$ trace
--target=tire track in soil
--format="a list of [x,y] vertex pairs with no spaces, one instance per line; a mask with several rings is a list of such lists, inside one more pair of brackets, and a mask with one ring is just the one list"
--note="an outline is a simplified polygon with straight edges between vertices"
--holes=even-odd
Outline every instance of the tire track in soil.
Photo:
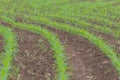
[[117,73],[114,69],[109,59],[104,55],[103,54],[100,50],[87,40],[81,37],[70,34],[66,32],[60,31],[62,30],[57,30],[52,28],[48,28],[48,29],[56,34],[58,34],[62,43],[65,47],[65,51],[66,51],[69,63],[69,67],[70,65],[73,73],[72,76],[72,80],[118,80],[119,78]]
[[[18,34],[17,35],[17,36],[19,48],[19,53],[17,53],[17,55],[14,60],[14,64],[12,64],[16,66],[20,69],[18,77],[15,77],[13,76],[15,75],[10,76],[9,80],[17,80],[17,78],[19,78],[19,80],[53,80],[54,74],[54,65],[53,52],[50,48],[50,46],[48,42],[43,37],[33,33],[27,31],[16,29],[13,31]],[[13,71],[12,69],[12,73],[15,73],[14,69]]]

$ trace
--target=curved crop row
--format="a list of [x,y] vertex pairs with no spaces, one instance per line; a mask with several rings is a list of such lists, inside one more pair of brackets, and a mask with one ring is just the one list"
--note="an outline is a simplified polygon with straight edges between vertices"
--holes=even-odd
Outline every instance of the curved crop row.
[[[70,18],[66,16],[62,16],[55,14],[57,15],[47,15],[45,16],[56,20],[58,20],[66,23],[70,23],[74,25],[78,25],[76,26],[82,28],[86,29],[90,29],[98,31],[103,33],[110,34],[112,33],[115,38],[119,38],[120,37],[119,24],[117,24],[113,25],[114,26],[118,27],[116,28],[118,29],[112,29],[111,30],[110,25],[112,26],[113,22],[112,24],[110,21],[110,24],[108,20],[107,23],[107,24],[109,27],[103,25],[103,26],[95,24],[92,24],[92,23],[77,19],[76,17],[76,19],[71,17],[72,18]],[[33,16],[35,17],[28,15],[31,17],[27,17],[26,13],[25,15],[24,13],[23,18],[28,20],[31,19],[29,20],[33,19],[32,20],[34,19],[34,21],[39,22],[40,22],[40,17],[41,19],[40,15],[38,16]],[[88,17],[87,20],[88,18],[92,19],[95,17]],[[14,14],[16,13],[12,13],[10,14]],[[5,13],[9,14],[6,12],[5,12]],[[98,20],[100,19],[98,18],[97,18]]]
[[77,25],[77,27],[83,28],[89,30],[87,29],[91,30],[90,29],[98,31],[103,33],[110,34],[112,33],[115,38],[119,38],[120,36],[120,31],[118,30],[112,29],[109,27],[107,27],[103,25],[103,26],[95,24],[89,23],[91,22],[85,22],[87,21],[77,19],[77,20],[74,18],[70,18],[56,15],[49,17],[52,18],[56,18],[58,20],[59,19],[67,22],[68,20],[70,24],[71,23]]
[[[115,29],[120,29],[120,26],[119,23],[115,22],[115,21],[112,21],[110,19],[106,19],[104,17],[99,17],[99,16],[81,15],[79,17],[75,18],[74,17],[69,17],[74,19],[77,19],[77,20],[83,20],[94,24],[95,23],[95,24],[98,24],[101,25],[102,27],[103,25],[107,27],[113,28],[113,25]],[[57,15],[57,14],[54,14],[54,15],[47,15],[46,17],[56,17],[56,18],[59,17],[62,18],[63,16],[58,16],[59,14]],[[63,19],[65,19],[66,20],[66,17],[68,20],[69,16],[67,17],[67,16],[64,16],[64,18]],[[70,20],[72,20],[70,19]],[[69,21],[69,20],[68,21]]]
[[4,19],[8,19],[4,21],[8,21],[6,22],[10,23],[14,26],[13,27],[21,29],[30,31],[38,34],[43,36],[47,39],[51,46],[51,48],[54,52],[54,58],[56,59],[55,63],[56,65],[56,69],[57,75],[56,76],[57,80],[68,80],[68,76],[69,76],[67,72],[68,68],[67,69],[66,57],[64,53],[64,51],[63,47],[59,41],[56,35],[54,34],[53,34],[45,29],[43,29],[43,28],[32,25],[29,24],[29,25],[26,24],[16,23],[13,21],[7,18]]
[[[112,29],[109,27],[107,27],[103,25],[103,26],[95,24],[88,22],[87,22],[83,20],[78,20],[80,19],[75,20],[75,18],[70,18],[62,16],[56,15],[52,16],[49,16],[50,18],[58,20],[62,20],[63,22],[67,22],[77,25],[77,27],[83,28],[86,29],[90,29],[88,30],[92,29],[103,33],[111,34],[112,33],[115,38],[119,38],[120,36],[120,31],[118,30]],[[37,18],[39,17],[35,17]],[[38,19],[38,20],[39,20],[40,19]]]
[[[88,29],[87,30],[91,28],[91,29],[104,33],[111,34],[112,33],[115,38],[119,38],[120,36],[120,31],[118,30],[114,30],[108,27],[104,26],[102,26],[94,24],[94,25],[91,23],[86,22],[84,21],[76,20],[73,18],[69,18],[62,16],[57,15],[55,16],[56,15],[52,16],[49,18],[55,19],[56,21],[56,19],[65,23],[71,23],[69,24],[78,25],[76,26],[84,29]],[[32,16],[28,17],[24,15],[23,17],[25,17],[23,19],[27,20],[31,20],[31,24],[33,20],[36,24],[37,23],[42,24],[43,20],[42,22],[43,18],[42,20],[41,16]]]
[[[9,10],[8,11],[8,15],[6,16],[14,17],[22,15],[22,16],[25,15],[25,17],[23,17],[29,21],[30,18],[31,22],[38,22],[38,24],[43,24],[49,27],[52,27],[58,29],[63,30],[72,34],[78,35],[83,37],[87,39],[92,43],[98,47],[105,55],[109,57],[115,68],[118,72],[120,75],[120,60],[117,55],[112,48],[103,41],[100,37],[96,37],[96,36],[90,33],[83,29],[88,29],[92,28],[98,31],[105,33],[111,34],[116,37],[120,37],[120,33],[117,29],[113,30],[107,26],[112,25],[112,22],[109,21],[116,21],[116,23],[117,23],[117,20],[115,20],[120,18],[116,16],[119,16],[119,8],[112,6],[112,1],[109,3],[108,4],[106,0],[106,3],[102,2],[102,0],[98,3],[90,3],[89,1],[84,3],[85,4],[81,3],[71,4],[67,4],[63,2],[62,3],[63,6],[59,5],[60,4],[54,3],[54,4],[51,2],[51,7],[49,7],[50,5],[46,4],[48,5],[43,4],[43,6],[41,1],[41,7],[40,4],[35,4],[38,3],[39,3],[39,0],[35,1],[37,2],[31,0],[31,1],[26,0],[25,2],[22,1],[19,5],[19,6],[16,4],[17,2],[15,4],[14,6],[9,4],[9,2],[7,2],[5,11]],[[17,22],[17,23],[13,20],[6,17],[2,17],[3,19],[4,20],[12,25],[13,25],[13,27],[22,29],[26,30],[42,35],[48,40],[51,45],[52,49],[55,53],[56,62],[58,75],[57,74],[57,79],[60,80],[66,80],[68,79],[67,70],[66,58],[64,54],[63,53],[63,47],[58,40],[54,34],[52,34],[46,30],[41,28],[41,27],[33,25],[29,24],[31,25],[24,24]],[[96,20],[101,23],[101,22],[105,22],[106,25],[102,26],[89,23],[85,21],[79,21],[84,14],[87,20],[93,20],[95,19],[93,18],[98,18]],[[51,20],[55,18],[64,21],[69,22],[78,26],[79,27],[84,28],[82,29],[72,26],[62,23],[52,22],[55,20]],[[42,15],[50,18],[51,19],[47,19],[38,15]],[[66,17],[62,16],[62,18],[60,15],[65,15],[63,14],[67,14]],[[51,16],[50,14],[57,14],[55,13],[60,14]],[[117,24],[115,26],[119,27],[119,23]],[[2,14],[3,16],[4,13],[5,12],[1,13],[0,14]],[[26,15],[30,16],[29,19]],[[5,7],[3,4],[2,7]],[[9,8],[9,7],[13,7],[14,8]],[[9,6],[7,5],[8,3],[9,5]],[[53,8],[56,7],[57,6],[57,8]],[[19,14],[20,12],[22,14]],[[15,0],[10,0],[13,1]],[[102,17],[104,18],[99,18]],[[32,4],[33,2],[34,4]],[[77,8],[76,6],[77,4]],[[73,13],[74,11],[74,15]],[[18,14],[16,14],[17,12]],[[83,18],[82,20],[84,20]],[[47,3],[47,0],[46,1]],[[69,0],[68,1],[69,3]],[[4,8],[3,9],[4,11]],[[6,15],[6,12],[5,13]],[[76,20],[77,19],[79,20]],[[102,21],[103,20],[105,21]],[[55,5],[56,4],[56,6]]]
[[115,68],[118,72],[120,75],[120,60],[117,55],[117,53],[115,53],[113,49],[102,40],[101,38],[94,35],[90,33],[83,29],[75,28],[74,28],[71,26],[65,24],[59,23],[59,24],[55,22],[53,22],[44,18],[41,18],[44,20],[39,23],[42,23],[47,26],[55,28],[66,31],[67,32],[77,35],[81,36],[85,38],[86,38],[95,45],[102,51],[103,51],[103,54],[104,52],[106,56],[110,59],[113,64]]
[[[82,19],[81,18],[81,17],[85,17],[87,19],[91,20],[92,19],[93,20],[94,19],[99,21],[100,23],[102,21],[103,24],[106,23],[106,25],[101,27],[102,26],[94,25],[95,26],[91,25],[90,26],[100,31],[107,32],[105,33],[110,33],[113,31],[111,30],[107,27],[106,26],[107,24],[110,28],[110,24],[111,26],[118,26],[116,28],[120,27],[119,26],[119,24],[115,24],[113,25],[113,24],[110,20],[107,15],[107,13],[104,13],[104,10],[102,4],[105,6],[105,4],[108,5],[110,5],[105,8],[105,12],[110,12],[108,11],[110,10],[111,11],[110,9],[108,10],[109,7],[111,8],[110,4],[111,5],[113,4],[109,3],[100,3],[99,5],[95,4],[93,5],[99,8],[101,11],[103,8],[103,12],[99,12],[98,10],[98,13],[94,12],[94,7],[90,5],[92,4],[88,4],[91,2],[86,2],[86,4],[84,5],[80,5],[78,4],[82,4],[80,3],[77,4],[78,6],[78,8],[76,8],[75,9],[76,10],[74,13],[75,14],[70,13],[69,12],[73,10],[74,10],[74,7],[76,7],[75,3],[74,5],[73,3],[72,6],[73,8],[70,8],[68,12],[69,13],[69,15],[68,16],[66,15],[64,16],[70,17],[77,17],[78,21],[79,19],[78,18]],[[88,7],[87,5],[91,6],[90,7],[90,8],[89,12],[87,9],[87,13],[86,11],[84,15],[83,13],[80,14],[79,10],[77,10],[76,9],[78,9],[80,7],[81,10],[82,7],[83,11],[85,8],[85,12]],[[119,35],[119,31],[117,30],[113,30],[114,34],[114,35],[118,37]],[[56,16],[63,15],[62,11],[63,12],[65,12],[65,11],[63,8],[60,12],[59,10],[57,14],[59,14]],[[113,13],[116,11],[118,11],[119,12],[115,6],[115,11],[112,11]],[[82,23],[83,22],[84,24],[84,21],[81,22],[81,21],[78,22],[77,20],[77,23]],[[91,13],[92,11],[92,14],[95,14],[93,15],[89,15],[91,16],[87,15]],[[96,15],[99,14],[101,15],[101,13],[103,18],[101,18],[101,16]],[[31,7],[34,7],[33,3],[32,5],[31,3]],[[104,16],[105,14],[107,17],[106,19]],[[68,8],[68,5],[64,5],[67,6]],[[31,13],[31,9],[30,12],[28,13]],[[8,12],[11,13],[11,12],[12,11]],[[50,16],[52,15],[50,14],[49,14]],[[55,13],[54,16],[56,15]],[[83,7],[84,6],[86,7]],[[95,9],[96,11],[96,8]],[[13,13],[12,14],[13,16]]]
[[[69,5],[65,5],[62,7],[66,6],[66,8],[61,10],[56,13],[58,13],[62,15],[64,15],[65,10],[66,10],[68,11],[66,16],[80,18],[80,17],[85,15],[90,16],[94,16],[95,18],[98,17],[103,17],[105,19],[111,19],[111,21],[115,21],[115,20],[119,15],[119,7],[112,6],[112,3],[108,3],[100,2],[99,1],[95,4],[90,2],[91,1],[85,1],[87,2],[74,4]],[[67,10],[68,8],[70,10]]]
[[[102,52],[103,50],[103,52],[111,61],[113,65],[120,75],[120,60],[118,56],[117,57],[117,53],[113,52],[115,51],[110,47],[111,46],[105,43],[107,42],[104,42],[101,38],[94,35],[90,33],[83,29],[75,28],[71,26],[61,23],[60,25],[60,23],[58,24],[57,22],[53,22],[49,20],[48,20],[45,18],[41,18],[41,20],[40,18],[41,22],[39,22],[49,27],[51,27],[65,31],[70,33],[73,34],[81,36],[87,39],[92,43],[98,47]],[[18,23],[17,23],[12,20],[7,18],[3,18],[3,20],[7,21],[9,23],[13,24],[14,26],[18,26]]]
[[12,29],[6,28],[8,27],[2,26],[0,24],[0,35],[1,33],[4,38],[4,42],[5,42],[4,48],[5,52],[2,52],[0,55],[2,59],[1,58],[2,65],[0,65],[0,80],[7,80],[8,78],[9,73],[10,75],[10,71],[12,67],[12,63],[13,57],[14,57],[16,52],[17,52],[17,44],[16,39],[14,33],[10,30]]
[[[65,13],[67,8],[67,11],[67,12],[65,16],[71,17],[75,17],[80,18],[83,16],[85,16],[87,18],[91,18],[91,16],[95,19],[99,17],[99,18],[106,19],[110,21],[111,19],[109,18],[114,17],[115,19],[119,17],[119,8],[114,6],[111,6],[113,2],[111,3],[107,3],[98,1],[96,4],[92,3],[89,1],[85,2],[83,3],[85,4],[81,3],[71,3],[71,5],[63,3],[65,4],[63,6],[59,5],[61,6],[57,6],[61,9],[58,11],[57,10],[57,14],[56,12],[55,14],[64,15],[64,11]],[[34,12],[33,9],[37,7],[39,7],[39,5],[37,4],[35,5],[36,2],[33,1],[29,2],[30,4],[23,4],[28,2],[29,1],[25,1],[20,4],[17,3],[18,2],[16,2],[19,7],[19,8],[18,12],[20,10],[22,14],[26,13],[27,12],[30,14],[37,13],[35,12],[40,13],[42,12],[39,12],[45,9],[43,8],[37,8],[40,9]],[[29,9],[33,8],[31,9],[33,10],[30,10],[24,11],[24,8],[23,8],[25,5],[26,5],[30,6],[26,8]],[[49,12],[50,11],[45,11],[47,14],[51,15],[53,13],[54,15],[54,11],[56,11],[57,7],[56,9],[53,9],[51,12],[51,14],[50,14],[47,12]],[[13,9],[10,11],[6,10],[6,11],[11,12],[15,10],[16,9],[18,9],[15,7],[18,7],[18,6],[15,6],[14,8],[13,4],[12,7]],[[45,5],[46,8],[44,8],[49,10],[49,7],[51,11],[51,8],[48,6],[50,5]],[[52,6],[56,6],[54,5],[56,4],[52,5]],[[41,5],[41,6],[45,7],[42,5]],[[74,15],[73,13],[74,10]],[[22,7],[20,6],[24,6]],[[65,6],[66,8],[64,8]]]

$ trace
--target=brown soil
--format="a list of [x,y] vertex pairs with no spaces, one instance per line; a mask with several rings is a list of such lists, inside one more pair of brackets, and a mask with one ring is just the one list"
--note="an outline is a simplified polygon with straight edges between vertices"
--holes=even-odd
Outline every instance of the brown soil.
[[118,75],[114,69],[110,61],[97,47],[92,44],[87,40],[81,37],[70,34],[62,31],[49,28],[49,30],[50,30],[59,35],[61,41],[65,47],[65,49],[67,54],[69,65],[70,67],[71,65],[72,75],[72,80],[118,80]]
[[[36,35],[36,34],[21,30],[15,29],[15,31],[17,34],[18,43],[19,47],[19,53],[17,53],[17,55],[14,60],[14,64],[16,69],[15,70],[14,67],[11,73],[13,73],[10,76],[9,80],[53,80],[54,74],[54,59],[51,57],[53,57],[53,53],[48,42],[41,36]],[[18,67],[19,69],[18,73],[16,70]]]

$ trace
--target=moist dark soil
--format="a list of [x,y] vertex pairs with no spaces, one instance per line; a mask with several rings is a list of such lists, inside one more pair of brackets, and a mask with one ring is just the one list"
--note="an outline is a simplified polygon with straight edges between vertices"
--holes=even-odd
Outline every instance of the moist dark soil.
[[70,34],[66,32],[63,32],[63,31],[50,28],[48,29],[53,32],[54,32],[54,33],[59,35],[60,39],[60,40],[65,47],[65,50],[68,58],[69,66],[71,67],[72,73],[72,80],[119,80],[118,74],[117,73],[111,63],[109,59],[105,56],[103,52],[98,49],[97,47],[92,44],[87,40],[81,37]]
[[14,30],[14,31],[17,35],[18,43],[19,47],[19,51],[13,62],[14,62],[13,65],[15,65],[15,66],[11,72],[11,74],[9,78],[9,80],[53,80],[54,76],[54,65],[53,52],[50,48],[50,46],[48,42],[43,37],[30,32],[17,29]]

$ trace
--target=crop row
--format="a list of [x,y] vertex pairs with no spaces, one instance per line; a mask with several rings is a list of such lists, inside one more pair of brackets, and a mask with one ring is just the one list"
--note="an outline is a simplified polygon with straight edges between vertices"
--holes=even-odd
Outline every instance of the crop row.
[[64,53],[64,48],[59,41],[56,35],[48,31],[47,30],[40,27],[35,26],[30,24],[28,25],[26,24],[16,23],[13,21],[12,20],[5,18],[6,19],[7,19],[8,22],[12,24],[10,25],[13,25],[13,27],[29,31],[43,36],[47,39],[51,46],[51,48],[54,52],[54,57],[56,60],[55,59],[56,69],[57,75],[56,76],[57,80],[68,80],[68,76],[67,69],[68,71],[66,60],[67,59]]
[[[85,15],[89,18],[91,16],[95,18],[97,17],[102,18],[109,20],[112,20],[114,22],[117,17],[118,19],[119,15],[119,10],[120,8],[115,6],[111,6],[114,2],[118,2],[117,1],[105,2],[106,1],[102,2],[103,1],[99,2],[99,1],[95,4],[88,1],[83,3],[71,3],[71,6],[70,4],[69,6],[70,2],[69,0],[67,1],[61,2],[59,1],[53,1],[55,2],[51,4],[49,1],[46,1],[46,4],[49,4],[47,5],[43,4],[45,3],[41,4],[42,2],[38,4],[35,4],[40,1],[37,1],[35,2],[31,0],[31,2],[28,2],[27,0],[23,2],[20,3],[22,4],[20,4],[17,2],[11,6],[7,6],[13,8],[10,10],[5,10],[8,11],[12,12],[14,11],[16,12],[26,14],[27,12],[29,16],[29,14],[35,15],[33,14],[51,14],[49,15],[53,14],[57,14],[64,15],[71,17],[75,17],[75,18],[84,16]],[[48,6],[51,5],[52,5],[52,7],[56,6],[59,8],[52,8]],[[69,4],[67,4],[63,2],[67,2]],[[60,4],[63,4],[62,7]],[[58,4],[57,4],[58,2],[60,3]],[[110,18],[114,17],[113,18],[113,19]],[[40,7],[38,6],[41,5]],[[25,6],[30,6],[28,7]],[[30,4],[27,4],[28,3]]]
[[[58,0],[53,3],[50,2],[52,1],[45,0],[40,2],[40,0],[35,0],[37,1],[31,0],[29,3],[28,0],[21,2],[17,3],[19,2],[14,3],[11,7],[11,4],[8,4],[14,2],[14,0],[12,0],[8,2],[6,0],[5,4],[1,4],[4,10],[7,10],[3,12],[1,9],[0,13],[1,11],[0,15],[5,15],[5,18],[4,16],[0,17],[6,22],[11,24],[13,28],[18,28],[36,33],[43,36],[47,39],[51,46],[51,48],[54,52],[54,57],[56,60],[56,69],[57,75],[56,79],[59,80],[69,80],[69,75],[67,72],[68,69],[65,56],[63,47],[59,41],[56,35],[53,34],[45,29],[42,28],[38,25],[45,25],[46,27],[50,27],[65,31],[75,35],[81,36],[87,39],[92,43],[98,47],[111,61],[118,72],[120,75],[120,58],[119,58],[117,53],[112,49],[110,45],[106,44],[106,42],[101,39],[102,38],[96,36],[86,30],[92,29],[101,32],[109,34],[113,34],[114,37],[118,38],[120,37],[120,33],[118,29],[120,29],[119,23],[116,22],[116,19],[119,19],[119,7],[113,6],[112,7],[110,6],[118,0],[105,2],[105,3],[101,1],[101,2],[96,3],[96,4],[88,2],[81,3],[75,2],[77,3],[72,3],[68,2],[71,0],[67,0],[63,2]],[[20,16],[24,20],[23,23],[15,22],[15,20],[17,16]],[[93,21],[96,21],[98,24],[94,24]],[[113,27],[115,26],[116,29],[111,28]],[[76,27],[72,26],[73,25],[76,25]],[[44,2],[44,1],[46,1],[45,5]],[[31,23],[35,23],[34,25]],[[69,24],[73,24],[71,25],[67,25]],[[50,4],[51,6],[51,7],[49,6]],[[55,7],[56,5],[57,7],[57,8]],[[7,74],[7,73],[8,72],[4,73]],[[68,4],[65,3],[67,2]],[[10,18],[7,17],[9,16]]]
[[[57,21],[59,23],[61,23],[62,21],[62,23],[74,25],[74,26],[85,29],[90,30],[98,31],[103,33],[110,34],[111,36],[111,34],[116,38],[118,39],[120,36],[120,31],[118,30],[112,29],[108,27],[104,26],[102,26],[94,24],[81,20],[76,20],[73,18],[63,17],[65,16],[53,15],[55,16],[50,16],[46,18],[49,18],[50,17],[50,20]],[[23,18],[24,20],[29,22],[30,23],[43,24],[41,23],[42,19],[41,17],[43,16],[39,15],[41,16],[30,16],[24,15]]]
[[[103,50],[103,52],[111,61],[113,65],[120,75],[120,60],[118,56],[117,57],[117,53],[115,53],[113,49],[112,49],[110,45],[106,44],[106,42],[104,42],[101,38],[94,35],[90,33],[83,29],[75,28],[66,24],[53,22],[49,20],[46,19],[46,18],[42,18],[40,19],[41,21],[39,22],[47,26],[58,29],[63,30],[72,34],[74,34],[80,36],[81,36],[87,39],[92,43],[98,47],[102,52]],[[8,18],[3,17],[2,19],[7,22],[13,25],[14,26],[19,27],[17,26],[21,26],[21,27],[18,28],[24,28],[26,27],[22,27],[22,25],[21,23],[16,23],[15,21]],[[26,25],[25,23],[24,25]]]
[[[98,24],[99,25],[108,27],[113,28],[114,27],[116,29],[120,29],[120,27],[119,23],[118,23],[114,21],[116,20],[112,21],[110,19],[98,16],[85,15],[81,14],[80,13],[79,17],[75,17],[63,16],[59,16],[60,18],[63,17],[66,19],[67,18],[71,18],[75,20],[80,20],[92,23],[93,24]],[[57,16],[61,14],[53,14],[55,15],[51,14],[53,15],[46,15],[46,17],[57,17],[55,18],[59,17]],[[69,21],[69,20],[68,19],[68,21]]]
[[[60,18],[63,17],[64,17],[65,20],[66,18],[71,19],[68,21],[72,21],[70,20],[77,22],[75,23],[79,25],[78,23],[83,23],[81,22],[85,23],[86,25],[85,26],[90,24],[91,27],[95,28],[95,29],[103,32],[110,33],[113,31],[114,33],[113,35],[117,37],[119,37],[119,31],[114,29],[114,30],[109,29],[108,27],[112,27],[113,29],[113,27],[117,29],[120,29],[119,23],[114,21],[118,20],[116,19],[118,18],[119,20],[119,7],[113,6],[111,8],[111,5],[116,1],[104,2],[106,3],[102,2],[99,2],[95,4],[94,3],[90,4],[90,2],[85,2],[84,4],[82,3],[75,3],[70,5],[68,4],[64,4],[64,6],[59,6],[58,4],[58,9],[60,9],[60,10],[56,12],[57,8],[53,9],[52,9],[49,7],[45,5],[41,5],[42,7],[46,6],[45,11],[46,12],[42,14],[42,13],[40,12],[44,10],[44,8],[40,8],[40,9],[37,7],[40,5],[36,5],[35,7],[36,2],[30,2],[29,1],[30,5],[25,3],[27,3],[27,1],[26,1],[22,3],[19,10],[18,9],[18,13],[22,13],[23,16],[24,14],[29,13],[26,15],[34,15],[38,17],[39,13],[40,14],[44,15],[42,16],[57,17],[58,20],[59,18],[58,18],[61,14],[62,16]],[[83,18],[87,20],[88,21],[94,21],[98,23],[105,24],[101,26],[95,25],[93,26],[94,23],[88,23],[86,24],[86,21],[84,22],[83,19]],[[9,12],[9,14],[11,13],[13,16],[13,13],[10,12],[15,12],[13,11],[16,10],[16,3]],[[23,7],[26,6],[25,5],[29,6],[31,6],[24,9]],[[29,9],[33,9],[36,8],[37,8],[39,9],[34,9],[36,10],[34,11]],[[112,17],[114,17],[114,19],[109,19]],[[27,8],[27,12],[23,10],[26,10]],[[18,14],[16,13],[14,14],[16,15]],[[68,15],[64,15],[65,13]],[[55,4],[52,5],[55,6]],[[80,25],[81,26],[83,27],[84,26]],[[48,10],[50,9],[51,11]],[[50,2],[49,4],[51,4]],[[22,8],[22,4],[23,6]],[[77,4],[77,8],[76,6]],[[80,8],[80,12],[79,10]],[[18,15],[19,17],[19,14]],[[54,16],[53,15],[54,13]]]
[[8,28],[4,26],[1,26],[0,24],[0,33],[4,38],[4,44],[5,42],[4,48],[4,52],[1,52],[0,55],[1,59],[0,60],[1,60],[0,71],[0,80],[7,80],[10,73],[10,71],[12,67],[12,61],[15,55],[16,52],[17,54],[17,44],[16,40],[15,35],[10,28]]
[[[110,34],[110,36],[112,32],[112,34],[115,38],[119,38],[120,37],[120,33],[118,24],[116,24],[117,29],[115,29],[108,27],[109,26],[112,26],[113,23],[109,22],[111,23],[106,25],[109,25],[108,26],[101,25],[94,24],[89,22],[87,22],[84,20],[80,19],[80,20],[76,18],[70,17],[70,18],[66,16],[62,16],[55,14],[57,15],[46,15],[46,17],[51,19],[51,20],[60,22],[74,25],[75,26],[85,29],[90,30],[98,31],[103,33]],[[43,17],[41,15],[35,16],[30,15],[28,16],[25,14],[21,16],[23,16],[23,20],[24,19],[27,21],[31,21],[29,20],[34,19],[35,24],[36,23],[39,23],[40,22],[40,18]],[[14,14],[16,13],[11,13]],[[99,19],[98,17],[97,19]],[[89,17],[88,18],[89,20]]]
[[58,29],[63,30],[70,33],[81,36],[85,38],[86,38],[95,45],[102,51],[104,51],[102,52],[106,54],[106,56],[108,56],[111,61],[118,72],[120,73],[120,61],[119,63],[120,59],[117,57],[117,53],[115,53],[113,49],[112,50],[111,46],[106,44],[106,42],[104,42],[101,38],[94,35],[83,29],[77,28],[75,28],[69,25],[61,23],[53,22],[50,20],[45,19],[47,18],[42,18],[42,16],[39,20],[41,24],[43,24],[49,27],[57,28]]

